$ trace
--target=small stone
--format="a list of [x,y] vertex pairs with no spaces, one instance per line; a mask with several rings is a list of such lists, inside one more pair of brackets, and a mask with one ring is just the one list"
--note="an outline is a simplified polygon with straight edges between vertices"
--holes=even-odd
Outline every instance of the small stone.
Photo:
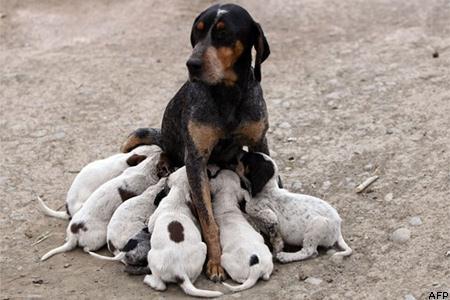
[[322,283],[322,279],[313,277],[309,277],[304,280],[307,283],[314,285],[318,285]]
[[404,300],[416,300],[416,298],[412,295],[411,294],[407,294],[406,296],[405,294]]
[[435,50],[432,55],[433,58],[438,58],[439,56],[439,52],[436,50]]
[[393,232],[391,236],[391,240],[400,244],[405,243],[409,240],[411,235],[410,230],[409,230],[406,228],[399,228]]
[[43,280],[41,279],[33,279],[32,282],[34,284],[43,284]]
[[413,216],[415,217],[411,217],[409,221],[409,224],[413,226],[419,226],[423,224],[423,223],[420,217],[418,216]]
[[282,122],[279,126],[279,128],[283,128],[284,129],[289,128],[292,126],[287,122]]
[[297,141],[297,138],[293,137],[289,137],[287,140],[288,142],[292,142]]
[[329,181],[325,181],[322,186],[323,191],[324,190],[328,190],[331,186],[331,182]]
[[53,138],[56,140],[64,139],[65,135],[65,133],[63,132],[59,132],[55,134],[54,133]]
[[328,256],[329,255],[332,255],[336,253],[337,251],[334,249],[330,249],[326,252]]
[[33,238],[33,234],[30,229],[27,229],[24,233],[25,236],[30,239]]
[[385,195],[384,200],[388,202],[392,201],[393,199],[393,193],[389,193]]
[[68,263],[63,266],[64,268],[68,268],[72,265]]
[[445,255],[446,257],[450,257],[450,251],[447,251]]
[[366,165],[363,167],[364,172],[365,171],[371,171],[373,169],[373,165],[370,163]]
[[390,135],[393,134],[393,130],[389,128],[387,129],[386,130],[386,134]]

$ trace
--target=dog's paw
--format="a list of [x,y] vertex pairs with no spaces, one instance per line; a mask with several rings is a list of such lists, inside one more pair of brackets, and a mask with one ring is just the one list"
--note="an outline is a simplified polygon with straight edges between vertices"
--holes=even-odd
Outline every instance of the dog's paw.
[[220,265],[220,263],[212,262],[214,261],[209,260],[207,264],[206,270],[206,274],[209,279],[215,282],[221,281],[225,280],[225,273],[223,269]]
[[286,263],[291,262],[290,255],[288,253],[284,252],[280,252],[275,255],[275,256],[278,261],[282,263]]

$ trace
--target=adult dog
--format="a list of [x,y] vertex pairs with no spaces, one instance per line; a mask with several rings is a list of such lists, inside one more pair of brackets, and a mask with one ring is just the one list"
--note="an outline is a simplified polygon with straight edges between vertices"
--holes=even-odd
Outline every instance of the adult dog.
[[[193,201],[198,214],[203,236],[208,248],[208,260],[206,272],[209,278],[216,281],[224,279],[224,272],[220,264],[221,250],[219,242],[219,230],[213,216],[209,184],[206,167],[208,162],[223,165],[235,161],[243,146],[248,146],[250,151],[269,153],[265,136],[268,128],[268,120],[267,111],[260,84],[261,78],[261,65],[270,53],[269,46],[260,25],[256,23],[247,11],[238,5],[228,4],[211,6],[195,18],[191,33],[192,54],[188,60],[189,79],[167,105],[162,122],[161,129],[143,128],[134,131],[123,145],[122,150],[127,152],[142,144],[156,144],[162,147],[173,163],[178,166],[185,165]],[[254,68],[252,68],[252,50],[254,46],[256,53]]]

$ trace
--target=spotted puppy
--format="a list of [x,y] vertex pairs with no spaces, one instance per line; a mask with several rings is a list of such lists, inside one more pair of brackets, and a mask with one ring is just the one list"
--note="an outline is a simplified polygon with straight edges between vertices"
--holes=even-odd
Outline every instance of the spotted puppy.
[[[146,242],[138,235],[137,238],[132,238],[145,227],[148,234],[148,229],[146,224],[149,218],[163,197],[167,195],[165,190],[167,178],[163,178],[155,185],[151,186],[140,195],[132,198],[120,205],[114,213],[107,227],[107,244],[109,251],[115,255],[115,257],[111,257],[99,255],[93,252],[88,252],[93,256],[104,260],[117,261],[121,261],[127,265],[147,265],[147,254],[150,249],[150,246],[146,251],[134,251],[138,245],[140,241]],[[148,236],[148,247],[149,245],[150,236]]]
[[168,185],[170,189],[168,196],[163,199],[154,213],[150,218],[148,226],[151,237],[151,249],[148,254],[148,265],[151,271],[151,275],[145,275],[144,283],[156,290],[162,291],[166,289],[166,282],[172,282],[178,283],[185,293],[192,296],[203,297],[217,297],[223,294],[218,291],[203,290],[196,288],[193,284],[201,272],[206,256],[207,248],[202,239],[197,222],[188,204],[191,201],[189,195],[189,185],[186,173],[186,168],[184,167],[171,174],[168,180]]
[[232,279],[242,284],[238,286],[233,286],[223,283],[232,291],[241,291],[250,288],[255,285],[260,277],[268,281],[273,269],[272,255],[269,249],[264,243],[264,239],[247,221],[239,208],[239,202],[250,198],[248,192],[241,188],[239,176],[235,173],[229,170],[221,170],[216,176],[210,179],[211,190],[213,197],[213,208],[215,217],[220,229],[220,241],[222,248],[221,264]]
[[83,204],[97,188],[106,182],[118,176],[127,168],[131,166],[136,166],[148,156],[156,152],[160,152],[160,148],[156,146],[140,146],[131,152],[126,154],[122,153],[117,154],[104,159],[94,161],[85,166],[78,174],[75,178],[67,194],[66,201],[66,211],[56,211],[48,207],[39,196],[37,198],[42,210],[46,215],[62,219],[69,219],[81,208]]
[[158,182],[162,169],[167,169],[162,165],[167,164],[160,152],[156,153],[148,157],[137,166],[128,168],[119,176],[107,182],[98,188],[87,200],[82,207],[72,218],[67,229],[67,236],[65,244],[46,253],[41,259],[42,261],[47,259],[55,254],[68,251],[74,249],[77,245],[83,248],[85,252],[97,250],[106,244],[107,226],[114,212],[121,203],[145,191],[147,187]]
[[[274,161],[268,156],[262,153],[245,153],[241,160],[245,170],[245,175],[251,183],[252,189],[252,198],[246,204],[246,212],[252,217],[265,233],[269,234],[274,249],[274,253],[279,261],[284,263],[306,259],[317,254],[317,246],[331,247],[336,244],[345,251],[335,253],[334,257],[341,258],[351,254],[352,250],[345,242],[341,233],[341,219],[335,209],[325,201],[311,196],[291,193],[284,189],[279,188],[277,183],[278,169]],[[299,251],[294,253],[282,252],[283,243],[304,247]]]

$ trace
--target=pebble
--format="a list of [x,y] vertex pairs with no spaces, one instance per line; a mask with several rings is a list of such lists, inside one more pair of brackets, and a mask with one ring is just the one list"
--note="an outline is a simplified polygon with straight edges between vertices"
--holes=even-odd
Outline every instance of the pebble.
[[64,268],[68,268],[72,265],[68,263],[63,266]]
[[386,129],[386,134],[390,135],[393,134],[393,130],[391,129]]
[[328,190],[331,186],[331,182],[329,181],[325,181],[322,186],[323,191],[324,190]]
[[446,257],[450,257],[450,251],[447,251],[445,255]]
[[413,216],[415,217],[411,217],[409,221],[409,224],[413,226],[419,226],[423,224],[423,223],[420,217],[418,216]]
[[59,132],[53,135],[53,138],[56,140],[64,139],[65,135],[65,133],[61,131],[62,132]]
[[416,300],[416,298],[412,295],[411,294],[407,294],[406,296],[405,294],[404,300]]
[[393,232],[391,236],[391,240],[398,243],[402,243],[400,244],[407,242],[410,238],[411,234],[409,229],[405,228],[399,228]]
[[363,167],[364,172],[365,171],[371,171],[373,169],[373,165],[370,163],[366,165]]
[[314,285],[318,285],[322,283],[322,279],[313,277],[309,277],[304,280],[307,283]]
[[37,284],[43,284],[43,280],[41,279],[34,279],[33,278],[32,283]]
[[291,128],[291,125],[287,122],[283,122],[277,127],[285,129],[287,128]]
[[389,193],[385,195],[384,200],[388,202],[392,201],[393,199],[393,193]]

